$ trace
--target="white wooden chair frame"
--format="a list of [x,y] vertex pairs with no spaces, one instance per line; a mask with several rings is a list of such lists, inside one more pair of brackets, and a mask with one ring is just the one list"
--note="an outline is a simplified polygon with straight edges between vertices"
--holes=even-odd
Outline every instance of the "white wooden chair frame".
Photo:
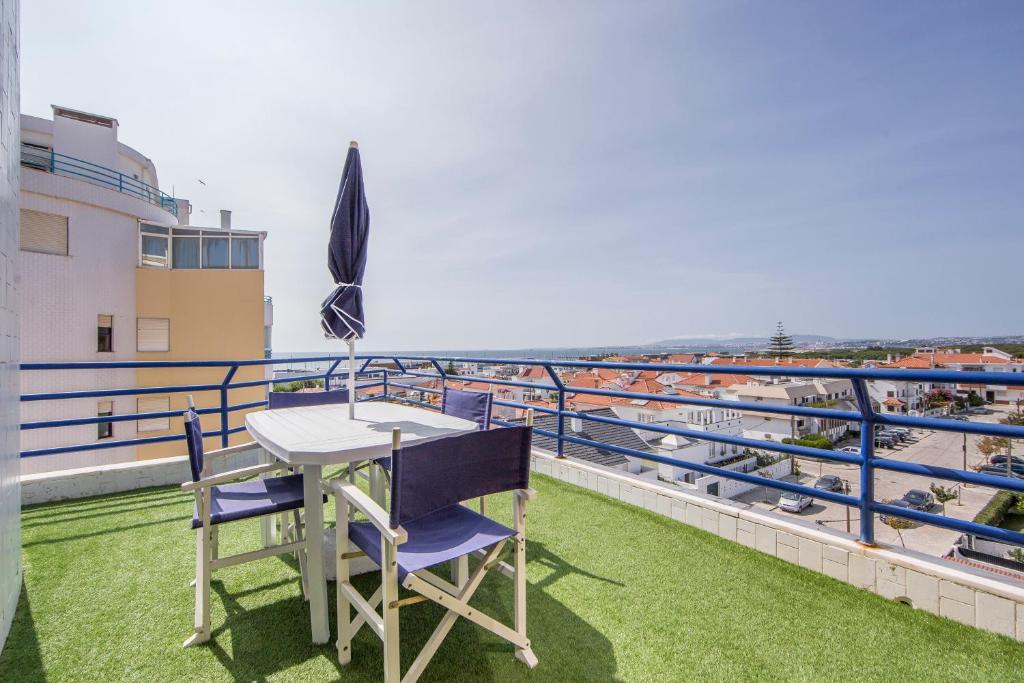
[[[195,609],[194,632],[183,644],[183,648],[209,641],[211,634],[210,614],[211,608],[211,590],[210,585],[213,571],[226,567],[288,553],[296,553],[299,560],[303,595],[307,597],[306,545],[299,509],[293,511],[294,524],[289,526],[280,544],[223,558],[219,557],[218,529],[220,525],[211,525],[210,520],[211,511],[208,502],[212,487],[237,480],[287,469],[287,465],[280,463],[263,464],[234,470],[216,475],[212,474],[211,460],[260,447],[254,442],[204,453],[203,469],[200,480],[187,482],[181,485],[181,490],[194,492],[199,517],[202,523],[196,530],[196,577],[193,583],[195,590]],[[277,512],[263,516],[277,516]]]
[[[462,586],[456,586],[425,569],[408,574],[401,586],[417,594],[399,600],[397,559],[398,547],[407,540],[407,533],[402,527],[390,529],[388,512],[355,485],[341,478],[324,483],[325,490],[336,495],[337,555],[338,662],[343,665],[351,662],[351,641],[362,626],[367,624],[384,643],[384,683],[414,683],[419,678],[458,618],[463,617],[513,644],[516,658],[532,669],[538,662],[526,633],[526,505],[537,495],[534,489],[518,489],[513,492],[514,537],[500,542],[485,550],[479,565]],[[365,554],[360,551],[350,552],[348,533],[349,505],[363,513],[381,534],[381,585],[368,600],[350,583],[349,561]],[[514,627],[509,627],[469,605],[469,601],[491,568],[509,566],[497,560],[509,539],[513,542],[513,563],[511,577],[514,583]],[[448,610],[404,676],[401,677],[399,647],[399,609],[427,600],[433,601]],[[396,428],[393,435],[393,448],[397,450],[400,444],[400,433]],[[355,618],[350,620],[351,608],[355,608]],[[376,608],[383,603],[382,614]]]

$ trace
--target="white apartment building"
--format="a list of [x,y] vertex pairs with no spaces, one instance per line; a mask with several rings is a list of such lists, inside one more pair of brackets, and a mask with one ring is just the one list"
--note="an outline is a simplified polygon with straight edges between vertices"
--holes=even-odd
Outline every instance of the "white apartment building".
[[871,380],[866,383],[870,400],[874,409],[880,412],[906,414],[916,416],[926,413],[925,396],[933,385],[916,382],[888,380]]
[[[173,308],[175,301],[147,278],[155,272],[189,268],[230,268],[215,261],[223,250],[217,240],[239,242],[228,249],[239,268],[244,257],[249,269],[262,271],[263,232],[210,230],[188,227],[189,202],[161,193],[155,165],[149,158],[118,140],[118,120],[54,105],[52,120],[21,115],[21,214],[18,288],[21,300],[21,362],[86,361],[122,361],[187,358],[185,338],[178,336],[171,351],[172,314],[143,319],[141,312],[148,304],[139,290],[144,285],[158,308]],[[30,422],[169,410],[174,397],[145,399],[129,396],[22,402],[22,422]],[[166,419],[160,423],[125,421],[21,431],[22,451],[83,444],[115,442],[166,431]],[[22,394],[137,387],[140,378],[135,369],[22,371]],[[21,458],[22,474],[136,460],[142,447],[128,446]],[[270,304],[260,290],[259,316],[264,329],[271,324]],[[193,246],[196,264],[188,263]],[[212,291],[209,298],[215,300],[223,294]],[[176,328],[184,336],[185,324]]]
[[[823,379],[811,381],[798,381],[759,385],[737,385],[730,390],[732,400],[746,402],[809,407],[816,406],[843,409],[853,409],[853,384],[847,379]],[[781,441],[785,438],[800,438],[814,433],[822,434],[833,440],[840,438],[849,428],[849,422],[836,419],[778,415],[767,412],[745,410],[742,417],[743,435],[749,438]]]

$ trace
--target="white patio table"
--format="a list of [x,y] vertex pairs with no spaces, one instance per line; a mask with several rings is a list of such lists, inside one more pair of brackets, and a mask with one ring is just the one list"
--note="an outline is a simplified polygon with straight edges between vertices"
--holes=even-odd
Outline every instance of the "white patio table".
[[478,430],[476,422],[424,409],[384,402],[364,402],[356,406],[355,419],[349,419],[347,404],[296,407],[249,413],[246,417],[246,427],[254,439],[268,452],[289,465],[301,466],[304,474],[304,500],[307,537],[307,578],[313,643],[326,643],[330,639],[323,554],[324,542],[323,493],[320,485],[323,466],[356,462],[390,455],[393,428],[400,428],[403,446],[407,446]]

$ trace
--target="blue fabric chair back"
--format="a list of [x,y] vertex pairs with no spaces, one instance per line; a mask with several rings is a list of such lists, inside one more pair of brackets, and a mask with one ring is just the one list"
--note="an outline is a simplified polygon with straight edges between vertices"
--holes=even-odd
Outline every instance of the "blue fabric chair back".
[[275,409],[308,406],[348,403],[348,390],[332,390],[328,391],[303,393],[291,392],[270,392],[269,397],[269,409]]
[[392,464],[390,524],[393,528],[465,500],[510,490],[528,487],[532,427],[511,427],[502,429],[482,431],[433,441],[392,452]]
[[194,409],[190,408],[185,412],[184,421],[184,430],[188,451],[190,468],[193,481],[197,481],[201,478],[204,464],[204,449],[201,424],[199,417]]
[[442,413],[474,421],[479,425],[481,430],[488,430],[490,426],[493,396],[491,393],[457,390],[445,388],[442,397]]

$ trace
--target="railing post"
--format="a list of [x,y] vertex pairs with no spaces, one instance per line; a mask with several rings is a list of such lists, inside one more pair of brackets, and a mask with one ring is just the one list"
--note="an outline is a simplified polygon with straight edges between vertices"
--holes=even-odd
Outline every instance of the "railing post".
[[551,378],[558,391],[558,410],[557,441],[557,457],[561,458],[564,457],[564,423],[565,401],[565,387],[563,382],[550,364],[544,364],[545,369]]
[[866,385],[864,379],[854,379],[852,382],[859,409],[863,418],[861,422],[860,451],[861,458],[859,503],[860,515],[860,543],[870,546],[875,546],[874,531],[874,514],[871,506],[874,501],[874,468],[873,464],[874,452],[874,420],[875,414],[871,404]]
[[330,380],[333,374],[333,373],[340,363],[341,359],[340,358],[332,363],[323,376],[324,386],[325,392],[330,390]]
[[231,366],[224,379],[221,385],[220,392],[221,443],[223,448],[227,448],[229,444],[228,419],[228,386],[237,371],[239,366],[236,364]]
[[55,153],[53,149],[50,150],[49,171],[51,173],[55,173]]
[[388,370],[385,366],[383,369],[383,399],[386,404],[388,401]]
[[118,189],[120,193],[124,191],[123,183],[124,179],[124,177],[123,173],[118,172],[119,180],[119,185]]

